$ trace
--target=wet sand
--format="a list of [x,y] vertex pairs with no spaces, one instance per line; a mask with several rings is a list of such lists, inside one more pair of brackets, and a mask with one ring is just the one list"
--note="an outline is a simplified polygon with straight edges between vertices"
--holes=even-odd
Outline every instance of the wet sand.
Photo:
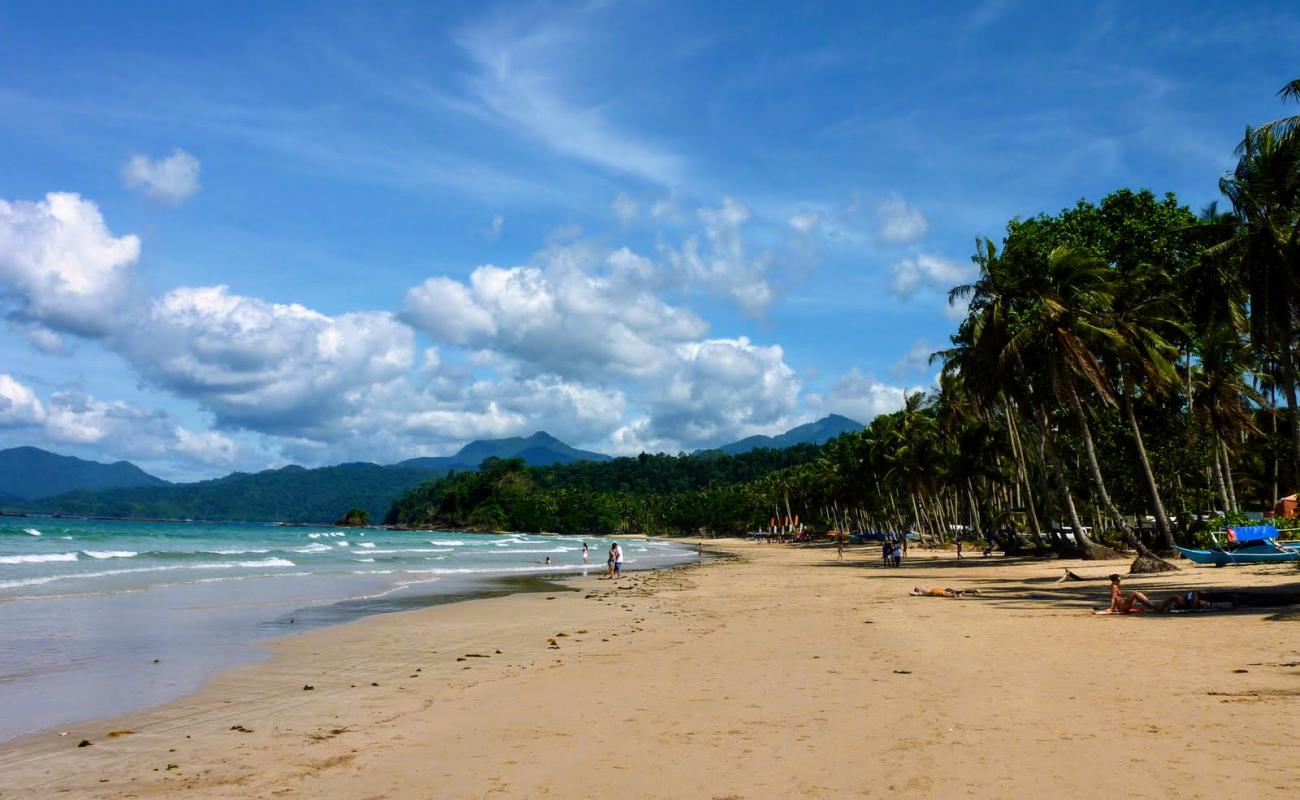
[[[277,640],[268,661],[224,672],[198,693],[145,713],[29,736],[0,747],[0,797],[360,798],[629,796],[730,798],[809,797],[1292,797],[1300,771],[1287,748],[1300,718],[1300,608],[1175,615],[1093,616],[1088,609],[1106,603],[1106,581],[1057,582],[1063,567],[1100,577],[1127,564],[1041,562],[921,555],[895,571],[879,568],[877,548],[849,548],[842,563],[832,549],[719,542],[736,559],[605,582],[593,578],[568,581],[577,591],[514,595],[382,616]],[[1292,565],[1227,569],[1185,569],[1173,575],[1133,578],[1125,583],[1155,596],[1201,586],[1295,586],[1300,576]],[[907,597],[912,585],[982,589],[980,597],[951,599]]]

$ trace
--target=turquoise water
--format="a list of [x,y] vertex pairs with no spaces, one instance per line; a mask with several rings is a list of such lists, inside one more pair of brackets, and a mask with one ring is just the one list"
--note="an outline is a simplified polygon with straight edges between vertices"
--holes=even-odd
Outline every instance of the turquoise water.
[[[418,607],[486,591],[493,581],[512,576],[602,575],[610,540],[598,537],[294,527],[260,524],[171,523],[0,517],[0,709],[0,741],[23,733],[148,707],[195,690],[216,669],[259,657],[253,643],[260,638],[348,620],[361,615]],[[650,569],[695,559],[694,549],[663,541],[621,540],[627,569]],[[590,547],[590,566],[582,564],[582,543]]]

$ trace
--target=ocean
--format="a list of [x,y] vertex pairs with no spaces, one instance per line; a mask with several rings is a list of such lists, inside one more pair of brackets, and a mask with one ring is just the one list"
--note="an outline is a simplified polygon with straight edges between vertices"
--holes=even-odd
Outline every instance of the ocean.
[[[0,516],[0,709],[0,741],[25,733],[145,708],[193,692],[217,669],[265,657],[256,647],[257,640],[381,613],[521,589],[510,578],[602,574],[611,540],[598,537],[282,526],[268,523],[173,523]],[[623,539],[626,569],[650,569],[695,560],[695,548],[671,542]],[[582,543],[590,548],[590,566],[581,562]]]

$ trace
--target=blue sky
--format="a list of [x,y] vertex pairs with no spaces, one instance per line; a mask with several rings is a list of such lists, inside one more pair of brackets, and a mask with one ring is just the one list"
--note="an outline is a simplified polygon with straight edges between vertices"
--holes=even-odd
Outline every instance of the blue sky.
[[0,447],[26,443],[96,459],[129,458],[167,478],[187,479],[295,462],[309,465],[451,452],[468,440],[547,430],[576,445],[617,453],[688,450],[790,426],[835,411],[866,421],[933,379],[923,357],[946,341],[960,311],[945,307],[945,288],[968,277],[975,236],[999,234],[1008,218],[1050,211],[1126,186],[1173,192],[1195,208],[1211,201],[1243,127],[1284,113],[1273,92],[1299,73],[1300,13],[1289,3],[1098,4],[1067,9],[1013,1],[878,8],[856,3],[384,4],[5,4],[0,10]]

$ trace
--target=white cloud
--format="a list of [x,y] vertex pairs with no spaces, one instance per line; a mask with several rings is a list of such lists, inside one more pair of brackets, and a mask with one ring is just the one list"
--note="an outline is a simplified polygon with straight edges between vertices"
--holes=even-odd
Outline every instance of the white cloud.
[[206,464],[228,466],[236,463],[240,454],[239,447],[232,439],[214,431],[192,431],[178,425],[172,429],[175,438],[174,451]]
[[[71,193],[49,193],[42,202],[0,201],[0,283],[18,303],[13,316],[26,327],[93,337],[104,336],[116,326],[119,307],[129,291],[133,267],[140,254],[140,240],[132,235],[113,237],[95,204]],[[37,332],[37,344],[54,344],[55,340]]]
[[611,205],[611,207],[615,214],[622,223],[627,224],[631,222],[637,217],[639,210],[637,203],[624,192],[620,192]]
[[584,81],[569,83],[556,67],[572,56],[581,38],[556,24],[552,13],[547,18],[522,20],[516,26],[500,16],[497,24],[466,30],[458,40],[478,69],[470,84],[475,101],[467,110],[506,124],[511,130],[523,132],[556,152],[615,172],[637,176],[662,185],[679,185],[685,172],[684,160],[678,155],[649,142],[611,122],[606,115],[615,98],[605,97],[577,98],[581,89],[594,84]]
[[901,387],[885,384],[853,368],[836,380],[828,393],[823,396],[811,394],[807,396],[808,405],[822,413],[837,413],[865,424],[877,416],[897,411],[903,407],[907,390]]
[[331,317],[295,304],[275,304],[230,293],[226,286],[175,289],[154,300],[136,325],[123,331],[118,343],[124,354],[147,380],[180,396],[192,398],[216,415],[219,423],[271,433],[291,433],[310,429],[332,415],[345,413],[359,404],[360,392],[369,385],[393,380],[404,374],[414,362],[413,332],[386,312],[356,312]]
[[821,214],[815,211],[801,211],[792,215],[788,222],[791,227],[799,233],[805,235],[809,234],[819,227],[822,223]]
[[896,375],[905,376],[926,372],[931,368],[930,357],[938,348],[931,344],[926,339],[919,339],[914,342],[907,352],[892,365],[891,369]]
[[522,362],[528,370],[584,380],[605,375],[634,378],[661,370],[671,344],[700,337],[706,327],[691,311],[663,303],[650,289],[659,277],[653,263],[625,249],[607,252],[579,243],[549,249],[540,257],[545,266],[520,266],[506,269],[487,264],[474,270],[467,284],[444,277],[431,278],[407,292],[403,317],[441,341],[496,352]]
[[11,375],[0,373],[0,428],[26,427],[42,424],[46,418],[46,411],[44,406],[31,388],[13,378]]
[[172,204],[179,204],[195,194],[200,188],[199,180],[200,166],[199,160],[183,150],[177,149],[170,156],[154,160],[139,154],[133,156],[122,169],[123,182],[129,188],[137,188],[154,198]]
[[765,276],[771,264],[771,256],[765,253],[753,258],[748,258],[739,232],[751,215],[744,205],[727,196],[718,209],[702,208],[698,213],[705,227],[707,247],[702,247],[697,236],[688,237],[679,250],[666,249],[666,257],[683,276],[713,292],[729,296],[747,313],[757,314],[770,304],[774,294]]
[[495,214],[491,219],[489,226],[484,230],[483,234],[485,239],[490,242],[494,242],[499,239],[503,229],[504,223],[504,217],[500,214]]
[[650,432],[655,438],[687,443],[713,443],[748,434],[752,428],[777,421],[793,411],[801,386],[796,374],[785,362],[782,347],[753,345],[745,336],[734,339],[714,339],[685,343],[675,348],[676,361],[657,384],[658,388],[649,404],[651,409]]
[[922,253],[917,253],[898,262],[892,268],[892,292],[901,298],[908,299],[920,289],[936,290],[946,292],[954,286],[964,282],[972,275],[973,267],[968,264],[964,265],[941,257]]
[[969,315],[970,298],[955,298],[950,300],[945,300],[943,308],[943,313],[946,318],[955,322],[959,322],[963,320]]
[[878,213],[880,218],[876,236],[883,242],[890,244],[909,244],[918,241],[928,228],[928,222],[924,214],[918,209],[909,205],[901,196],[896,195],[879,204]]

